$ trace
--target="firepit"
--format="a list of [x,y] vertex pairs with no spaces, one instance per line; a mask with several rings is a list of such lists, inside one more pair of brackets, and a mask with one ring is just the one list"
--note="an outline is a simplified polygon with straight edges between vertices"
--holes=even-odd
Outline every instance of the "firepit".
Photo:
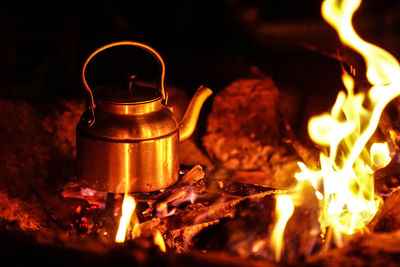
[[[197,132],[189,139],[202,104],[209,95],[208,88],[202,87],[190,105],[185,91],[167,84],[164,91],[164,62],[153,48],[138,42],[120,42],[124,44],[137,44],[156,55],[162,68],[161,81],[154,86],[131,75],[127,84],[117,97],[100,90],[98,107],[86,82],[85,87],[90,93],[90,100],[84,115],[85,105],[82,98],[61,99],[51,97],[52,102],[44,107],[37,103],[11,97],[0,100],[3,153],[0,184],[0,242],[4,245],[1,251],[6,265],[46,264],[59,265],[102,265],[123,264],[152,266],[157,265],[266,266],[289,265],[395,265],[399,259],[400,225],[399,204],[400,168],[398,162],[400,129],[398,125],[400,84],[400,67],[398,61],[386,50],[361,39],[353,27],[353,16],[361,3],[356,0],[324,0],[321,7],[323,19],[335,30],[344,46],[335,43],[336,52],[320,51],[325,41],[302,44],[318,56],[330,58],[336,67],[335,74],[342,72],[341,83],[330,98],[322,99],[287,86],[267,68],[252,66],[246,75],[235,75],[206,103],[201,114]],[[242,16],[238,20],[263,50],[266,37],[276,34],[285,37],[294,34],[290,25],[262,25],[259,13],[263,5],[248,6],[238,3],[230,3],[233,13]],[[169,132],[156,131],[154,120],[142,119],[160,110],[175,123]],[[131,122],[143,131],[139,138],[124,124],[126,134],[116,141],[114,133],[121,134],[121,121]],[[109,137],[99,136],[92,125],[108,128]],[[320,32],[325,26],[312,24],[309,31]],[[120,50],[121,56],[114,57],[122,63],[128,50]],[[124,149],[124,155],[116,152],[114,142]],[[78,143],[75,147],[75,127],[78,123]],[[138,102],[141,106],[150,102],[151,108],[137,108]],[[182,115],[188,106],[192,115]],[[248,7],[243,11],[235,10],[240,5]],[[360,54],[365,62],[364,66],[356,54]],[[150,151],[155,157],[142,156]],[[114,127],[104,127],[106,121]],[[84,147],[88,138],[92,144]],[[297,36],[307,35],[303,30]],[[75,161],[76,152],[78,157],[78,167]]]

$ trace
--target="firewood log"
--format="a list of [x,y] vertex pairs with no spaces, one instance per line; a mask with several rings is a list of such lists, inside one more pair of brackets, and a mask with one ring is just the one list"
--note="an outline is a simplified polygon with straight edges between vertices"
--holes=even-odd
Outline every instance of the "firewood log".
[[400,231],[393,232],[387,233],[367,234],[356,237],[343,247],[337,249],[333,249],[323,254],[319,254],[309,258],[307,262],[314,266],[397,266],[399,261],[400,253]]

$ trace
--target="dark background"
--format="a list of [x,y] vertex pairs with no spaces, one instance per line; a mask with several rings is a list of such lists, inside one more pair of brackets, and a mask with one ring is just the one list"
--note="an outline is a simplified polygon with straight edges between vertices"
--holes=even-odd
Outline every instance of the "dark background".
[[[302,92],[301,95],[314,94],[334,98],[340,85],[340,63],[325,54],[335,53],[340,46],[335,34],[323,21],[320,15],[320,1],[274,1],[258,0],[250,1],[228,0],[160,1],[101,1],[64,2],[54,1],[39,2],[35,1],[3,4],[0,8],[0,41],[2,69],[0,76],[0,98],[21,99],[37,104],[51,102],[54,97],[65,98],[84,97],[84,91],[81,85],[80,72],[84,61],[95,49],[110,42],[122,40],[132,40],[144,42],[158,50],[164,58],[167,68],[166,83],[185,89],[190,96],[201,83],[217,91],[236,79],[246,76],[252,66],[256,66],[263,72],[272,77],[281,90],[288,88]],[[88,79],[91,84],[96,85],[119,81],[129,74],[136,73],[139,78],[150,79],[158,74],[151,58],[139,54],[138,50],[124,48],[106,52],[88,66]],[[399,46],[398,37],[400,5],[395,1],[371,1],[364,2],[354,21],[362,35],[383,46],[397,56]]]

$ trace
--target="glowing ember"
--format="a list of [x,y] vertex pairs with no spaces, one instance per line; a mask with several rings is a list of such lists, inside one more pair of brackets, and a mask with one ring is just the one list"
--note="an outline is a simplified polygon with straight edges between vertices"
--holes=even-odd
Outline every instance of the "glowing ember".
[[[125,240],[126,232],[131,220],[132,215],[135,216],[134,211],[136,207],[136,203],[134,199],[134,198],[131,197],[125,194],[122,206],[122,213],[117,233],[115,240],[115,242],[119,243],[123,243]],[[136,220],[135,220],[135,226],[136,224]]]
[[[340,92],[330,113],[327,113],[311,118],[308,125],[308,131],[312,140],[323,148],[320,154],[319,167],[306,166],[303,162],[298,164],[302,172],[296,174],[295,178],[301,183],[310,183],[314,189],[316,197],[319,201],[319,223],[323,234],[328,230],[332,232],[336,245],[342,245],[345,237],[360,231],[372,220],[379,208],[381,200],[374,192],[374,171],[387,165],[390,161],[389,150],[387,144],[371,144],[370,140],[378,125],[381,114],[388,103],[400,94],[400,67],[398,61],[390,54],[382,49],[363,40],[357,35],[352,26],[352,17],[360,4],[360,0],[325,0],[322,5],[322,14],[325,20],[337,31],[341,41],[361,54],[366,62],[367,70],[366,76],[372,86],[367,94],[359,92],[354,92],[354,81],[349,74],[343,73],[342,80],[347,92]],[[281,254],[283,233],[275,235],[281,241],[274,241],[277,260]],[[294,196],[297,200],[302,192],[297,192],[298,185],[290,196],[297,206]],[[282,214],[288,208],[277,201],[278,214]],[[283,219],[278,217],[278,223],[282,223]],[[276,229],[283,226],[276,225]]]

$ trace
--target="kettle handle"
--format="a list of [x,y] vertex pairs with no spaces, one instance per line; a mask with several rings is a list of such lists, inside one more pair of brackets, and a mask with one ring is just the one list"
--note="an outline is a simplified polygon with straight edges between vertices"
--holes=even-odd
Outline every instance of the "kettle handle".
[[104,50],[109,48],[118,46],[127,45],[138,47],[151,53],[158,62],[161,69],[161,78],[159,82],[157,82],[158,88],[161,93],[163,101],[166,105],[167,97],[164,87],[165,69],[165,64],[160,54],[155,50],[151,47],[145,44],[139,42],[131,41],[120,41],[118,42],[111,43],[101,47],[94,51],[86,60],[83,66],[82,71],[82,79],[85,90],[89,93],[90,99],[89,108],[92,114],[92,118],[94,119],[94,111],[95,105],[92,91],[89,86],[86,80],[85,75],[85,71],[88,64],[93,57]]

